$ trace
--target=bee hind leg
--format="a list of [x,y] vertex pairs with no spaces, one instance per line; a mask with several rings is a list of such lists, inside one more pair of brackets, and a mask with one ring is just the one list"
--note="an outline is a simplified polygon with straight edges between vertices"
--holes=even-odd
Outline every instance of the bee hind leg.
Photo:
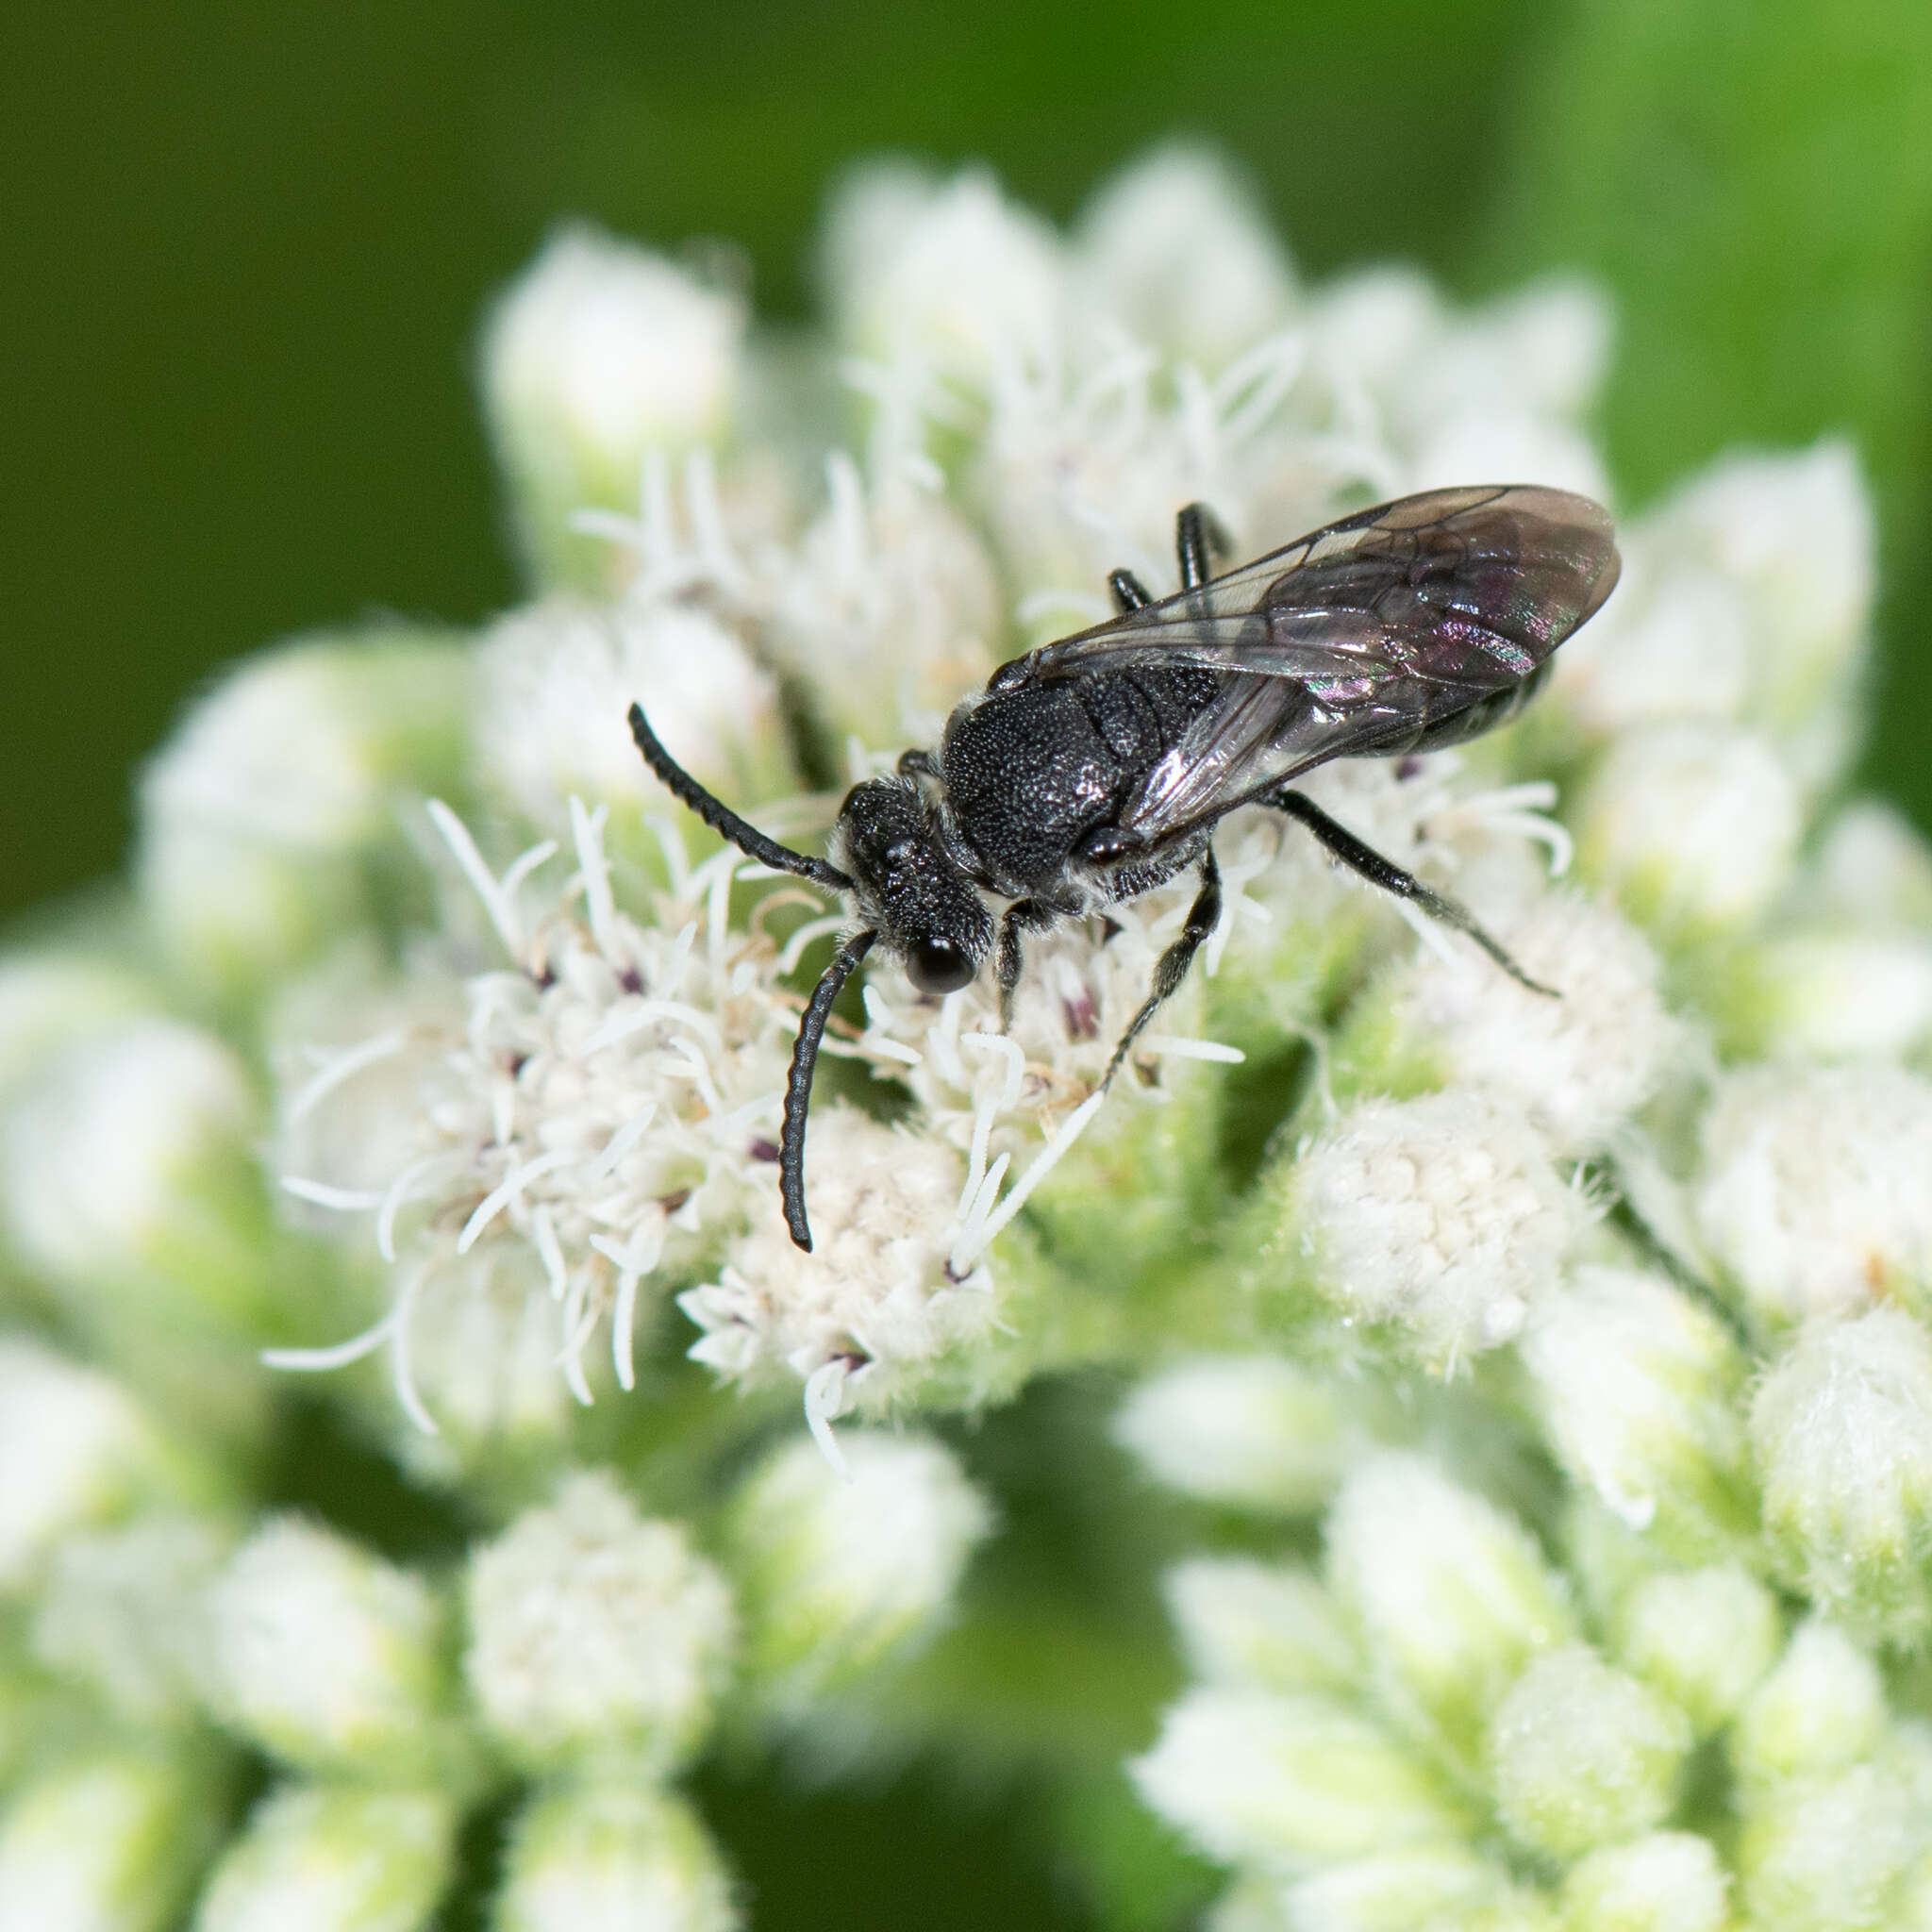
[[1219,923],[1223,902],[1219,867],[1209,847],[1202,856],[1200,889],[1189,911],[1181,933],[1164,951],[1156,965],[1152,991],[1113,1050],[1101,1086],[1108,1086],[1136,1040],[1158,1009],[1179,988],[1198,949]]
[[1465,934],[1507,974],[1529,991],[1550,997],[1561,997],[1557,991],[1534,980],[1457,901],[1436,891],[1366,844],[1301,793],[1285,788],[1265,800],[1307,826],[1332,856],[1365,880],[1410,903],[1434,919]]

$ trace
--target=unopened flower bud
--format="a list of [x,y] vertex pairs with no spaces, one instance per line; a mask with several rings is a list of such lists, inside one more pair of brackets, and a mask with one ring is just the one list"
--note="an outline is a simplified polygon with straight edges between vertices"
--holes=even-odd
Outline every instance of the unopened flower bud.
[[167,1442],[130,1392],[118,1383],[25,1340],[0,1338],[0,1596],[18,1592],[38,1577],[49,1552],[60,1539],[88,1524],[108,1522],[142,1505],[205,1500],[218,1491],[213,1477]]
[[1113,1435],[1158,1482],[1204,1501],[1274,1514],[1304,1514],[1320,1507],[1342,1474],[1359,1438],[1349,1409],[1359,1397],[1337,1381],[1282,1357],[1254,1355],[1199,1358],[1158,1373],[1135,1388],[1114,1420]]
[[1932,1161],[1932,1083],[1892,1066],[1812,1069],[1758,1066],[1735,1071],[1719,1086],[1701,1127],[1701,1162],[1692,1195],[1698,1227],[1753,1316],[1772,1326],[1814,1314],[1856,1312],[1884,1294],[1932,1294],[1932,1196],[1924,1184]]
[[453,1869],[456,1808],[447,1796],[425,1790],[293,1785],[277,1790],[258,1805],[242,1834],[228,1846],[208,1880],[194,1924],[196,1932],[420,1932],[430,1924]]
[[1726,1873],[1710,1840],[1686,1832],[1656,1832],[1591,1852],[1572,1868],[1563,1884],[1562,1900],[1565,1932],[1724,1932],[1729,1924]]
[[1587,876],[1614,890],[1629,914],[1669,943],[1683,943],[1732,931],[1749,923],[1768,906],[1789,874],[1800,830],[1800,800],[1795,781],[1768,742],[1721,724],[1669,724],[1633,731],[1619,739],[1597,770],[1578,807],[1579,857]]
[[947,1609],[968,1559],[992,1524],[990,1507],[947,1449],[932,1440],[848,1430],[840,1441],[850,1477],[834,1471],[814,1442],[803,1436],[781,1446],[751,1472],[731,1502],[727,1523],[727,1553],[744,1602],[746,1675],[780,1710],[796,1707],[861,1676],[890,1655],[929,1634]]
[[475,1701],[503,1747],[519,1763],[538,1770],[597,1755],[630,1757],[658,1769],[677,1763],[703,1738],[733,1641],[733,1614],[728,1591],[710,1564],[693,1552],[680,1524],[643,1519],[608,1476],[589,1473],[567,1479],[553,1506],[528,1511],[471,1557],[467,1591],[471,1641],[464,1664]]
[[1577,1271],[1572,1288],[1543,1303],[1520,1345],[1544,1427],[1566,1471],[1635,1528],[1653,1532],[1661,1548],[1686,1557],[1709,1553],[1756,1532],[1756,1509],[1739,1405],[1747,1369],[1740,1350],[1720,1321],[1662,1279],[1627,1269],[1591,1266]]
[[500,462],[512,486],[519,529],[529,560],[541,578],[593,580],[604,558],[599,545],[571,529],[572,513],[593,507],[628,510],[637,502],[642,460],[651,450],[673,452],[721,439],[730,426],[741,383],[745,308],[737,294],[707,285],[667,258],[575,225],[558,233],[499,301],[484,330],[480,368],[484,405]]
[[1763,1523],[1781,1574],[1824,1612],[1859,1630],[1894,1641],[1908,1641],[1932,1627],[1932,1591],[1928,1591],[1924,1567],[1932,1546],[1932,1338],[1902,1309],[1880,1307],[1851,1321],[1820,1324],[1803,1333],[1761,1384],[1751,1407],[1751,1434],[1763,1485]]
[[1527,1533],[1480,1496],[1457,1485],[1421,1457],[1390,1453],[1368,1459],[1344,1486],[1327,1520],[1327,1562],[1332,1590],[1360,1624],[1372,1681],[1384,1705],[1405,1724],[1469,1763],[1477,1757],[1486,1723],[1527,1659],[1542,1649],[1569,1642],[1576,1634],[1560,1589]]
[[1924,1830],[1918,1794],[1900,1779],[1897,1767],[1874,1758],[1830,1775],[1800,1780],[1776,1788],[1750,1808],[1738,1834],[1734,1856],[1742,1904],[1753,1926],[1777,1927],[1777,1932],[1846,1932],[1846,1927],[1890,1927]]
[[1199,1688],[1168,1709],[1155,1745],[1127,1768],[1144,1801],[1210,1857],[1224,1861],[1307,1862],[1354,1857],[1417,1845],[1456,1844],[1471,1823],[1436,1775],[1370,1720],[1340,1704],[1324,1699]]
[[1532,1305],[1556,1289],[1562,1261],[1590,1222],[1589,1206],[1554,1173],[1546,1144],[1522,1116],[1478,1093],[1456,1091],[1408,1100],[1361,1103],[1316,1139],[1286,1174],[1288,1225],[1298,1226],[1306,1262],[1324,1293],[1349,1319],[1392,1334],[1397,1346],[1434,1366],[1495,1346],[1517,1335]]
[[575,1785],[535,1797],[512,1828],[504,1884],[491,1922],[494,1932],[623,1932],[623,1928],[651,1928],[651,1932],[733,1932],[742,1922],[733,1903],[729,1877],[699,1820],[684,1802],[659,1790],[620,1783]]
[[130,967],[85,953],[53,949],[16,953],[0,961],[0,1099],[26,1081],[49,1057],[73,1041],[110,1028],[157,1004],[157,994]]
[[1690,1722],[1678,1708],[1580,1643],[1550,1651],[1532,1660],[1491,1720],[1488,1755],[1499,1814],[1514,1838],[1533,1850],[1563,1859],[1649,1829],[1663,1821],[1674,1805],[1678,1773],[1692,1741]]
[[1774,938],[1750,950],[1740,976],[1746,997],[1728,1018],[1731,1039],[1770,1058],[1829,1060],[1892,1060],[1911,1051],[1932,1032],[1932,939],[1919,934],[1808,929]]
[[1777,1656],[1781,1634],[1778,1607],[1770,1591],[1740,1566],[1729,1565],[1680,1572],[1661,1572],[1638,1582],[1624,1601],[1618,1625],[1618,1661],[1684,1709],[1701,1736],[1715,1731],[1734,1719]]
[[239,1000],[338,943],[346,931],[385,923],[419,889],[420,871],[403,838],[403,805],[422,793],[448,791],[461,773],[465,658],[449,637],[399,627],[303,640],[255,657],[238,667],[192,708],[142,776],[137,876],[145,908],[166,954],[185,980],[206,994]]
[[258,1339],[272,1293],[272,1221],[253,1152],[260,1124],[246,1068],[221,1039],[175,1021],[153,1017],[84,1040],[51,1060],[8,1118],[0,1164],[6,1215],[21,1253],[109,1343],[139,1358],[145,1343],[169,1343],[183,1334]]
[[118,1528],[69,1536],[57,1549],[34,1611],[30,1641],[39,1660],[61,1677],[86,1683],[118,1716],[138,1724],[180,1724],[197,1715],[208,1670],[203,1595],[234,1538],[228,1524],[213,1518],[155,1512]]
[[285,1518],[269,1523],[234,1555],[211,1589],[208,1601],[213,1700],[230,1724],[275,1756],[297,1767],[404,1781],[444,1774],[460,1759],[443,1639],[444,1609],[427,1584],[329,1533]]
[[1211,1685],[1285,1692],[1313,1691],[1343,1696],[1353,1690],[1361,1666],[1358,1649],[1340,1606],[1315,1576],[1296,1569],[1239,1557],[1195,1557],[1176,1567],[1165,1579],[1165,1593],[1191,1674]]
[[1347,1928],[1347,1932],[1392,1932],[1396,1927],[1450,1925],[1474,1932],[1556,1932],[1551,1914],[1537,1894],[1512,1884],[1505,1871],[1460,1845],[1394,1850],[1331,1865],[1278,1888],[1283,1915],[1271,1924],[1268,1932],[1299,1932],[1302,1927]]
[[675,810],[672,798],[641,760],[625,719],[631,703],[642,704],[656,735],[700,782],[746,809],[792,784],[775,689],[736,633],[701,606],[674,603],[604,608],[560,593],[509,614],[486,634],[476,652],[474,728],[479,779],[533,830],[563,841],[571,837],[570,799],[610,808],[603,835],[614,853],[657,858],[640,821]]
[[72,1761],[16,1789],[0,1816],[0,1925],[48,1932],[159,1932],[175,1924],[203,1855],[216,1810],[213,1792],[199,1765],[126,1749],[109,1749]]
[[1815,1619],[1798,1627],[1777,1664],[1756,1690],[1740,1717],[1732,1746],[1733,1764],[1747,1789],[1836,1773],[1865,1758],[1880,1742],[1887,1718],[1884,1686],[1873,1659],[1839,1629]]
[[1138,338],[1211,375],[1287,322],[1293,298],[1293,273],[1246,186],[1217,153],[1208,149],[1174,143],[1133,162],[1105,182],[1082,214],[1074,243],[1078,265],[1101,299],[1112,307]]

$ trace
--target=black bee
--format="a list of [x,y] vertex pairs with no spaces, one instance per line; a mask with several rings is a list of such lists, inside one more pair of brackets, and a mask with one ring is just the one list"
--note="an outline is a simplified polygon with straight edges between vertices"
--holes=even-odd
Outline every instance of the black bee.
[[[680,801],[753,858],[855,897],[861,924],[826,967],[801,1018],[788,1081],[780,1146],[780,1196],[793,1241],[811,1249],[802,1182],[805,1130],[814,1065],[828,1013],[843,983],[875,943],[898,958],[920,991],[941,996],[967,986],[991,953],[1005,1024],[1022,971],[1022,937],[1140,893],[1197,864],[1201,883],[1181,933],[1158,960],[1149,995],[1113,1050],[1108,1081],[1161,1002],[1173,993],[1221,913],[1221,888],[1210,839],[1221,818],[1243,805],[1272,806],[1305,824],[1337,860],[1465,934],[1519,981],[1543,992],[1460,906],[1385,859],[1291,787],[1300,774],[1335,758],[1416,754],[1463,741],[1512,716],[1543,680],[1553,650],[1604,604],[1621,568],[1608,514],[1591,499],[1522,484],[1436,490],[1361,510],[1216,578],[1208,556],[1226,545],[1204,506],[1189,505],[1176,520],[1181,591],[1157,602],[1127,570],[1110,575],[1116,617],[1006,663],[950,716],[938,752],[907,751],[894,776],[858,784],[844,799],[831,843],[837,863],[797,853],[764,837],[704,789],[670,757],[635,704],[628,718],[644,760]],[[1008,902],[995,921],[983,894]]]

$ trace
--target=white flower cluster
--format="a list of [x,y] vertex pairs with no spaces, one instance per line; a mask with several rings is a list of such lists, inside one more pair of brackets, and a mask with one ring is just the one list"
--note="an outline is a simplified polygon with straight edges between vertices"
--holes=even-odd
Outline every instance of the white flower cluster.
[[[558,235],[491,312],[480,376],[532,596],[471,640],[390,625],[266,653],[206,694],[145,774],[134,895],[0,965],[0,1924],[422,1928],[447,1902],[501,1928],[736,1925],[742,1904],[681,1779],[714,1746],[842,1772],[921,1752],[1042,1780],[1097,1895],[1206,1906],[1164,1833],[1229,1872],[1215,1932],[1842,1929],[1932,1923],[1932,1700],[1915,1656],[1932,1618],[1932,849],[1892,811],[1840,791],[1857,731],[1873,574],[1870,506],[1845,446],[1724,459],[1622,531],[1626,580],[1520,723],[1457,752],[1326,766],[1305,782],[1324,811],[1474,915],[1533,983],[1341,868],[1281,814],[1243,809],[1216,828],[1224,908],[1185,982],[1102,1083],[1197,890],[1189,877],[1029,939],[1009,1024],[991,979],[930,999],[876,953],[826,1028],[806,1161],[815,1249],[793,1246],[777,1200],[779,1110],[810,975],[852,911],[718,842],[639,759],[625,715],[639,701],[676,760],[770,835],[815,852],[848,782],[884,775],[1010,656],[1106,616],[1110,569],[1169,590],[1176,508],[1205,501],[1245,557],[1378,498],[1441,484],[1523,480],[1610,494],[1585,423],[1608,349],[1602,301],[1564,283],[1460,311],[1406,269],[1307,282],[1212,156],[1174,147],[1121,174],[1061,235],[985,176],[876,165],[848,177],[826,225],[823,335],[768,340],[722,257],[680,262],[576,228]],[[368,1442],[476,1535],[468,1556],[372,1548],[351,1496]],[[985,1487],[939,1438],[846,1424],[959,1408]],[[463,1829],[493,1806],[512,1819],[486,1903]],[[229,1780],[247,1751],[275,1782],[225,1845]],[[1188,1690],[1143,1611],[1163,1565]],[[999,1525],[1012,1538],[962,1592],[967,1561]]]

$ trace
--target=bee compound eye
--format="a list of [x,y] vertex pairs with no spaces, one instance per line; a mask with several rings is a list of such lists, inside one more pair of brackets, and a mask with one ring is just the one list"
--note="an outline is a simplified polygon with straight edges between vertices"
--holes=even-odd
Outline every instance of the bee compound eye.
[[953,941],[941,938],[928,938],[913,944],[906,959],[907,972],[915,988],[924,994],[941,996],[958,991],[973,981],[976,969],[975,963]]

